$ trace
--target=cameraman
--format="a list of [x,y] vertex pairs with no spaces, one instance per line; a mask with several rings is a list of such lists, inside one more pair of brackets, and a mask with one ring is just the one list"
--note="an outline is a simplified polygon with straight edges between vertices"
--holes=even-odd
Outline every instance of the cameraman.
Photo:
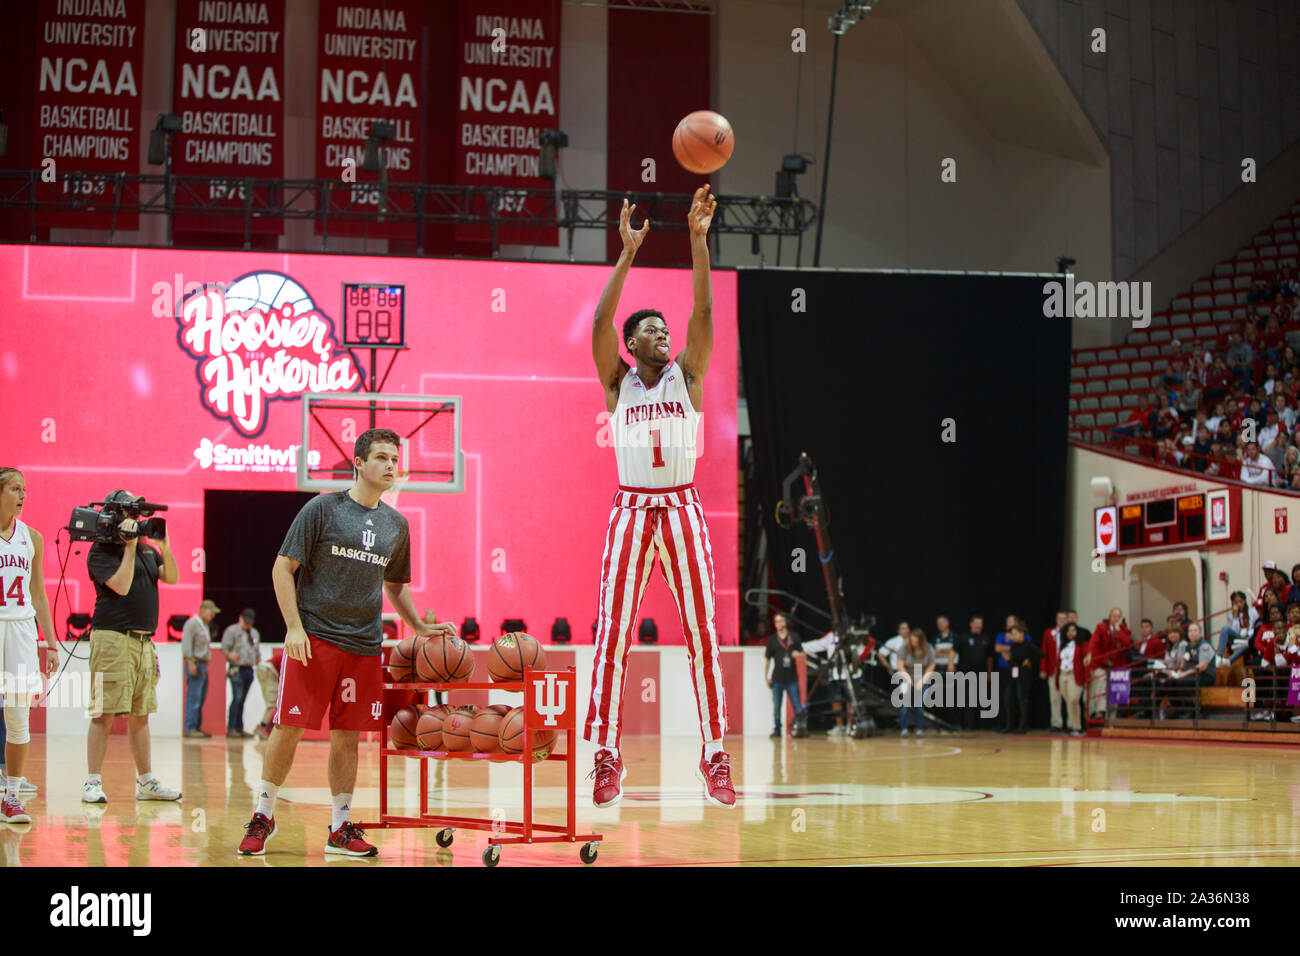
[[87,743],[88,777],[83,787],[82,800],[87,803],[106,803],[100,771],[103,765],[113,721],[118,714],[127,716],[129,744],[137,771],[136,799],[175,801],[181,798],[181,792],[163,787],[150,770],[151,754],[148,715],[157,711],[156,688],[160,671],[152,638],[157,626],[159,610],[157,582],[176,584],[180,578],[164,529],[161,552],[138,538],[141,499],[119,489],[106,498],[104,509],[124,514],[115,532],[117,540],[111,543],[95,542],[88,552],[87,568],[97,593],[90,637],[90,672],[92,684],[91,724]]

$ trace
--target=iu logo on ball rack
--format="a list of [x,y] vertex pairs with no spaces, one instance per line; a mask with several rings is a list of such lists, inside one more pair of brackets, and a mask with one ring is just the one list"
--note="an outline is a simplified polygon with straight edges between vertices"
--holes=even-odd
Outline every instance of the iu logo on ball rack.
[[534,712],[544,718],[543,725],[553,727],[559,725],[559,719],[566,715],[569,701],[568,689],[570,682],[570,674],[545,673],[544,678],[533,680],[534,696]]

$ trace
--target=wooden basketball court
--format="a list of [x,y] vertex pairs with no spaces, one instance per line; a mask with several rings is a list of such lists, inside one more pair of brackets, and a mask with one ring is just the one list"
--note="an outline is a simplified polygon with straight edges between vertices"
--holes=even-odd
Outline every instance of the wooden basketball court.
[[[978,734],[901,739],[891,734],[867,740],[734,738],[731,742],[740,807],[731,812],[706,805],[693,772],[700,745],[686,738],[625,737],[627,773],[623,803],[603,812],[590,806],[590,783],[579,777],[578,824],[604,833],[596,866],[833,865],[1271,866],[1300,864],[1300,754],[1287,747]],[[377,860],[328,859],[322,851],[330,813],[326,777],[327,743],[304,741],[276,809],[278,832],[263,858],[238,858],[234,850],[251,815],[263,741],[154,741],[154,769],[165,783],[185,790],[180,804],[136,804],[126,740],[114,737],[103,773],[107,806],[81,804],[85,738],[35,736],[27,774],[41,792],[25,800],[33,825],[0,825],[5,865],[80,867],[125,866],[481,866],[484,834],[459,830],[450,849],[439,849],[432,830],[373,830],[367,835],[381,850]],[[520,816],[522,770],[518,765],[431,761],[431,810],[459,816]],[[577,846],[506,847],[499,865],[579,866]],[[378,769],[375,745],[363,743],[353,819],[376,818]],[[541,765],[536,790],[542,821],[562,822],[563,784],[560,766]],[[396,808],[418,806],[417,761],[390,758],[390,799]],[[590,746],[582,744],[580,772],[590,767]]]

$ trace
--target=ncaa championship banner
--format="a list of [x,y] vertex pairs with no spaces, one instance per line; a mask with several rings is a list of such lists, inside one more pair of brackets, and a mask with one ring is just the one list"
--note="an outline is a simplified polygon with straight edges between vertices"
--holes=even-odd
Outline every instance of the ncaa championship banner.
[[[282,178],[283,170],[285,0],[264,0],[252,3],[217,4],[196,0],[179,0],[177,8],[173,109],[185,126],[173,143],[173,171],[179,175],[230,175],[232,180],[212,183],[206,203],[229,206],[236,216],[188,216],[182,211],[188,197],[183,191],[176,194],[176,228],[243,232],[242,212],[249,200],[265,202],[267,197],[250,197],[236,178]],[[252,232],[282,234],[283,220],[256,218],[251,223]]]
[[77,189],[80,199],[94,205],[89,210],[38,211],[36,224],[50,227],[137,230],[139,215],[131,213],[112,214],[113,185],[101,179],[74,184],[65,177],[72,172],[111,174],[140,172],[141,83],[143,58],[145,0],[39,0],[39,13],[34,114],[38,127],[33,138],[33,168],[43,172],[40,194],[43,199],[69,198],[70,190]]
[[[363,5],[351,0],[320,0],[318,25],[316,177],[336,180],[340,185],[331,191],[332,204],[351,210],[375,211],[380,203],[380,173],[368,173],[361,168],[365,142],[376,119],[395,126],[395,137],[387,143],[386,180],[390,183],[419,183],[423,164],[420,144],[423,48],[423,4],[418,0],[388,0],[380,6]],[[339,221],[328,222],[329,234],[354,236],[413,236],[413,225]],[[347,182],[343,176],[349,160],[354,163]],[[319,234],[323,227],[317,222],[314,227]]]
[[[509,218],[542,214],[539,199],[526,200],[521,188],[553,189],[554,183],[539,176],[539,143],[542,130],[558,128],[560,22],[557,0],[489,0],[485,2],[460,1],[457,70],[456,185],[500,186],[506,190],[496,210],[508,223],[499,229],[500,240],[506,243],[557,246],[559,229],[509,225]],[[488,241],[492,235],[489,226],[456,225],[457,240]]]

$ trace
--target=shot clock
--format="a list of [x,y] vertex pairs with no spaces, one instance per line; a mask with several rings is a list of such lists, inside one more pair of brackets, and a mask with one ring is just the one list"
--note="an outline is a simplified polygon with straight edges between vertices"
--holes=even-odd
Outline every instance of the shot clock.
[[405,287],[401,285],[358,283],[343,283],[343,346],[349,348],[404,348],[404,317]]

